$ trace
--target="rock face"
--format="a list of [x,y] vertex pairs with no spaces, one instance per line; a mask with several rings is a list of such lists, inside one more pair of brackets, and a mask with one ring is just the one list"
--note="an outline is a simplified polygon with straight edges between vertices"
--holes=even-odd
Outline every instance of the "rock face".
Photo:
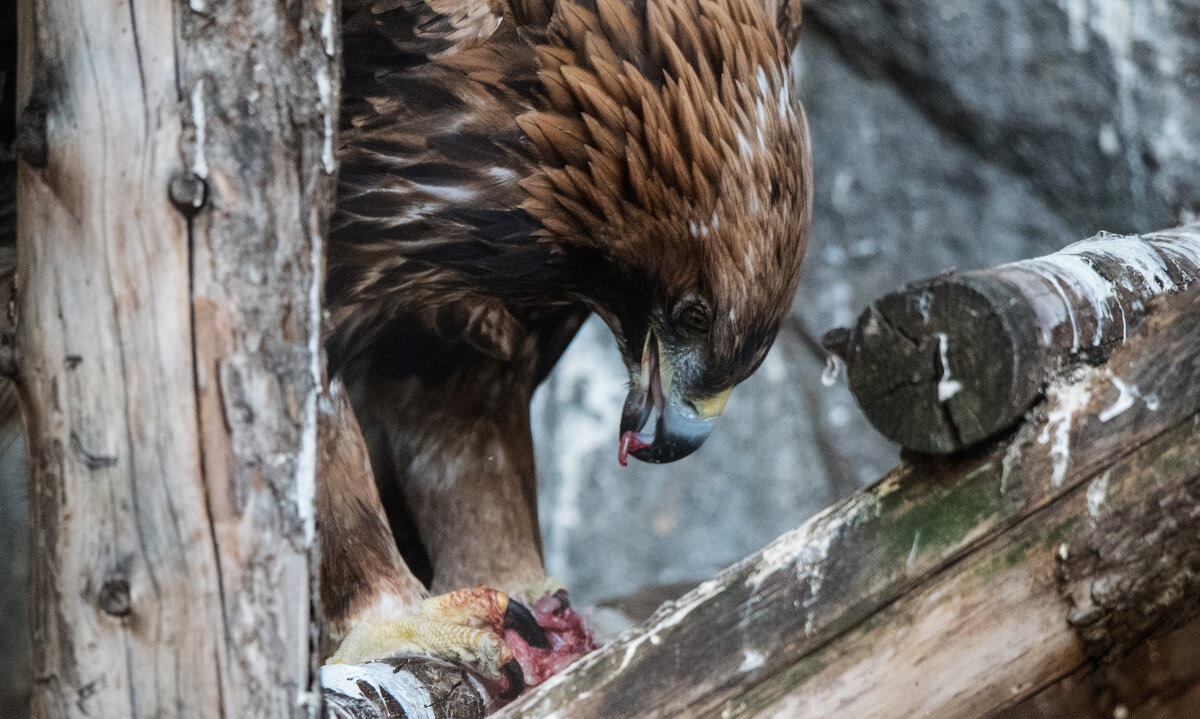
[[615,455],[624,375],[607,329],[595,321],[587,325],[536,398],[534,421],[540,483],[540,506],[548,569],[585,601],[628,592],[642,585],[701,578],[744,555],[896,464],[896,450],[866,425],[842,383],[828,388],[820,382],[825,359],[813,339],[834,326],[848,325],[869,301],[906,283],[953,267],[978,268],[1053,251],[1099,230],[1146,231],[1167,227],[1200,211],[1200,31],[1200,0],[1062,0],[1059,4],[997,0],[955,4],[928,0],[809,0],[797,60],[797,79],[813,131],[816,211],[803,278],[790,320],[761,370],[735,391],[716,431],[699,453],[672,465],[618,467]]
[[925,0],[807,0],[805,21],[836,38],[841,57],[861,72],[890,79],[937,126],[983,158],[1019,173],[1083,235],[1101,227],[1114,231],[1144,230],[1170,223],[1197,207],[1197,178],[1200,173],[1200,43],[1200,0],[1064,0],[1014,3],[1008,0],[948,3]]
[[0,424],[0,608],[0,681],[0,716],[17,718],[25,716],[25,709],[30,697],[31,681],[28,670],[30,639],[27,623],[28,599],[24,590],[28,577],[28,537],[25,447],[15,389],[11,382],[3,381],[0,385],[0,416],[14,416],[17,421]]

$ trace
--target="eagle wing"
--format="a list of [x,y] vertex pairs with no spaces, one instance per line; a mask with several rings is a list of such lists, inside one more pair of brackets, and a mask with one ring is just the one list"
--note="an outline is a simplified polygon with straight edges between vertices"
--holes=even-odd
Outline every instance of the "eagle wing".
[[368,347],[400,316],[452,343],[461,340],[498,359],[507,359],[521,327],[495,295],[511,295],[515,285],[548,268],[544,251],[531,239],[537,224],[520,206],[523,196],[519,181],[530,173],[533,149],[514,120],[528,109],[537,70],[531,47],[486,4],[472,0],[378,0],[360,3],[347,2],[344,11],[344,82],[339,156],[341,164],[338,205],[333,222],[327,289],[332,324],[327,342],[332,372]]

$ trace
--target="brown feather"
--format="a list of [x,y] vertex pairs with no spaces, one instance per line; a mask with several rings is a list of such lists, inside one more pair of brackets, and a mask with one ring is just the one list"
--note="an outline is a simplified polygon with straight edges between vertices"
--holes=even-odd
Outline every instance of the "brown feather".
[[591,64],[602,89],[613,99],[622,110],[631,105],[637,96],[633,83],[626,76],[621,74],[618,68],[621,64],[621,59],[617,58],[611,63],[600,57],[591,57]]
[[590,31],[585,35],[584,54],[588,59],[589,66],[594,70],[597,65],[601,63],[612,66],[621,63],[621,58],[617,53],[604,35],[596,31]]
[[575,67],[562,67],[561,72],[569,87],[579,103],[583,111],[601,120],[604,124],[614,127],[620,127],[622,123],[622,115],[620,106],[612,97],[600,89],[600,84],[596,76],[585,70]]
[[596,118],[590,115],[584,115],[583,119],[592,140],[592,144],[589,148],[589,161],[596,162],[596,153],[610,161],[615,166],[624,153],[624,146],[621,142],[617,133],[623,130],[624,114],[621,118],[622,124],[616,126],[603,124]]
[[599,2],[596,7],[600,27],[616,54],[629,59],[638,58],[644,47],[644,31],[627,5],[617,2]]
[[575,96],[570,89],[566,79],[562,73],[557,68],[553,70],[540,70],[537,77],[542,83],[548,104],[558,108],[573,110],[577,108]]

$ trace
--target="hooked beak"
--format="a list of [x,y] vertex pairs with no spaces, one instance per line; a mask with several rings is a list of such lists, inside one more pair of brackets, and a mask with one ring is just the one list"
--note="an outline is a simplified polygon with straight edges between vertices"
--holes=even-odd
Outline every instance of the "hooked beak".
[[[731,390],[727,389],[715,395],[697,400],[686,401],[673,392],[671,366],[664,361],[654,332],[649,332],[643,352],[640,376],[630,389],[622,413],[620,445],[618,458],[621,465],[626,467],[628,455],[649,463],[668,463],[687,456],[700,447],[711,432],[728,399]],[[651,432],[642,432],[656,415]]]

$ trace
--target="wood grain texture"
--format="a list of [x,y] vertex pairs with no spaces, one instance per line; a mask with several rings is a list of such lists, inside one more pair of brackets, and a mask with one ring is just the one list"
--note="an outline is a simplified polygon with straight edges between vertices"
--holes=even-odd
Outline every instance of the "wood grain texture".
[[[871,488],[841,503],[658,612],[647,624],[583,660],[498,716],[508,717],[621,717],[636,705],[639,716],[770,716],[973,717],[1012,704],[1101,654],[1119,655],[1148,630],[1188,617],[1199,589],[1193,547],[1200,546],[1200,431],[1196,424],[1200,401],[1200,293],[1192,291],[1154,312],[1137,337],[1115,351],[1107,364],[1057,381],[1017,433],[977,456],[906,463]],[[1177,539],[1163,544],[1165,568],[1152,565],[1162,557],[1118,551],[1126,577],[1140,569],[1158,579],[1124,603],[1111,598],[1122,584],[1104,584],[1112,568],[1100,563],[1065,569],[1074,552],[1100,552],[1169,533]],[[1107,587],[1108,601],[1080,616],[1081,599]],[[1102,624],[1110,629],[1093,637],[1085,629]]]
[[312,505],[316,455],[316,395],[319,385],[321,254],[332,190],[336,25],[332,4],[142,0],[108,3],[31,0],[21,3],[21,108],[37,108],[44,118],[45,163],[23,160],[19,169],[19,381],[30,434],[33,518],[34,717],[300,717],[317,713]]
[[1044,688],[1027,699],[992,717],[992,719],[1057,719],[1062,716],[1077,719],[1110,719],[1125,712],[1130,719],[1192,719],[1200,714],[1200,619],[1194,619],[1182,627],[1150,637],[1118,662],[1084,666],[1078,671]]

